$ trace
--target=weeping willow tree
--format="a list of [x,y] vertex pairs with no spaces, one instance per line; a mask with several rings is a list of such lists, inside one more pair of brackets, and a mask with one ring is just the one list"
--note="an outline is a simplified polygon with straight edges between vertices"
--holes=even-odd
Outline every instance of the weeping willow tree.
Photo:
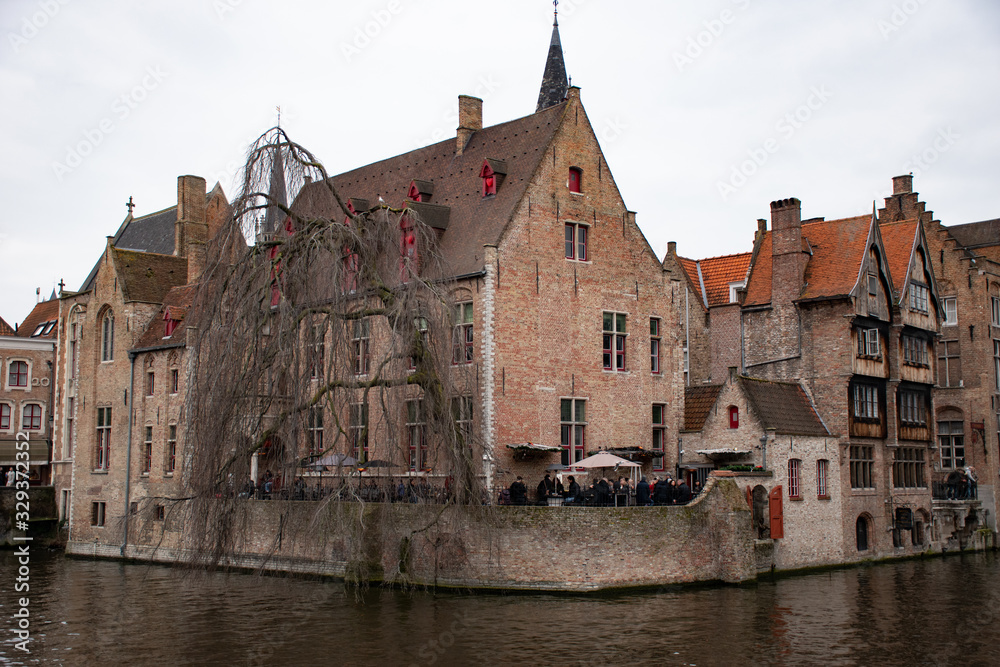
[[[467,348],[462,335],[466,312],[456,301],[454,281],[438,246],[438,231],[424,222],[413,209],[343,198],[316,157],[275,128],[262,135],[250,150],[228,224],[210,244],[205,273],[189,319],[192,368],[188,405],[189,479],[192,501],[188,530],[197,551],[214,565],[246,550],[254,528],[247,508],[262,494],[249,488],[271,479],[271,503],[297,503],[296,512],[313,511],[309,534],[347,535],[354,551],[373,548],[361,533],[402,533],[404,552],[410,528],[387,525],[395,514],[373,511],[402,480],[428,477],[439,504],[422,530],[431,532],[434,519],[448,512],[484,513],[483,451],[471,426],[476,379],[472,364],[455,363]],[[286,549],[290,535],[280,535],[272,549]]]

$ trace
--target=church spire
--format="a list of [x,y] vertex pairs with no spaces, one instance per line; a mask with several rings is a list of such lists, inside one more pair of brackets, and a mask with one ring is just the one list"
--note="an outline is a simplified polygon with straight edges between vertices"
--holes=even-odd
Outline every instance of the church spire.
[[281,228],[286,215],[278,205],[288,207],[285,175],[283,163],[283,146],[287,140],[279,125],[275,131],[275,143],[273,149],[269,187],[269,204],[266,208],[262,231],[268,238]]
[[568,89],[568,83],[558,28],[558,0],[552,0],[555,7],[553,29],[546,63],[536,109],[536,113],[561,103],[566,97]]

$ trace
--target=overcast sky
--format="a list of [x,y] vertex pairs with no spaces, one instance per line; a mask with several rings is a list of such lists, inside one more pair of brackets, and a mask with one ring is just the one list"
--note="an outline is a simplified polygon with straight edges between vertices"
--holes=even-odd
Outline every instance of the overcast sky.
[[[467,0],[170,0],[137,2],[94,0],[0,0],[0,127],[0,198],[7,213],[0,217],[0,316],[14,325],[34,306],[36,286],[47,296],[60,279],[77,290],[126,213],[125,203],[132,195],[139,216],[174,205],[177,175],[197,174],[233,193],[233,178],[249,143],[274,123],[278,104],[289,136],[316,153],[333,174],[454,136],[458,94],[483,97],[486,126],[533,113],[551,31],[552,3],[541,0],[474,2]],[[835,218],[864,213],[891,190],[891,177],[913,171],[916,191],[946,226],[1000,217],[1000,4],[994,0],[774,0],[656,1],[562,0],[559,25],[568,71],[581,96],[621,191],[655,252],[662,257],[672,239],[683,256],[699,258],[750,250],[756,219],[769,217],[769,201],[792,196],[802,199],[803,216]]]

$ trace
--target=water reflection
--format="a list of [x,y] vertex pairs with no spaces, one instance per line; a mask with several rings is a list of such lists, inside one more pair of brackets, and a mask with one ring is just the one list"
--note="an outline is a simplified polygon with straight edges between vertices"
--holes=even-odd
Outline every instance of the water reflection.
[[[0,663],[15,664],[116,665],[510,665],[542,663],[556,665],[899,664],[990,664],[1000,635],[996,616],[1000,607],[1000,564],[993,554],[967,555],[819,573],[740,587],[682,589],[598,597],[468,595],[370,590],[361,596],[337,583],[233,574],[208,574],[172,568],[35,556],[31,577],[32,651],[29,657],[17,651],[6,632],[0,645]],[[0,578],[0,604],[6,630],[14,607],[13,575]],[[12,553],[0,553],[0,573],[16,571]]]

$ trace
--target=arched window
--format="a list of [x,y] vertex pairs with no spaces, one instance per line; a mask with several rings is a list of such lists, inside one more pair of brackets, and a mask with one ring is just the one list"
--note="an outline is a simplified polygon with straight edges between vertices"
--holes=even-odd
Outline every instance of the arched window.
[[729,414],[729,427],[732,429],[737,429],[739,426],[739,408],[736,406],[731,406],[728,408]]
[[104,317],[102,323],[101,361],[112,361],[114,358],[114,317],[113,312],[109,311]]
[[28,387],[28,366],[26,362],[22,361],[14,361],[9,364],[8,387]]
[[42,426],[42,409],[40,405],[33,403],[29,403],[24,406],[22,412],[22,429],[27,430],[41,430]]
[[867,551],[869,548],[869,520],[864,514],[858,517],[856,524],[856,545],[858,551]]
[[568,187],[570,192],[578,193],[582,192],[582,170],[577,167],[570,167],[568,178]]

